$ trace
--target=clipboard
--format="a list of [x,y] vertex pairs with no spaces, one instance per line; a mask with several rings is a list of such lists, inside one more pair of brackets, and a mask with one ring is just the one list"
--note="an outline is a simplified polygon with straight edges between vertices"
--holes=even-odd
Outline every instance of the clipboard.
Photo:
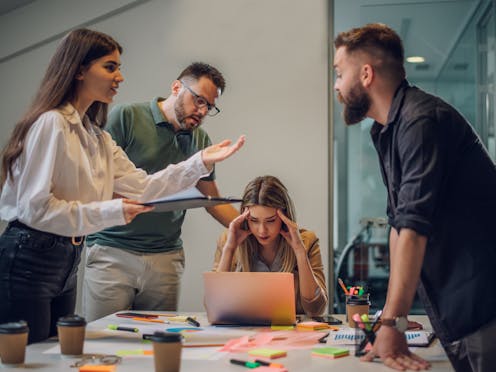
[[209,207],[221,204],[237,203],[242,201],[242,199],[231,197],[215,197],[203,195],[199,190],[194,187],[189,189],[188,189],[164,198],[158,199],[143,203],[141,204],[156,207],[150,212],[165,212],[177,210],[182,210],[203,207]]

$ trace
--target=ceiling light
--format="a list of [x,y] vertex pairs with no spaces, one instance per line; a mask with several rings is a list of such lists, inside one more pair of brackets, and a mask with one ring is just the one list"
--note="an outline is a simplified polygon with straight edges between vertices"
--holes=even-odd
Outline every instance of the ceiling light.
[[425,62],[425,58],[420,56],[411,56],[406,58],[406,61],[410,63],[421,63]]

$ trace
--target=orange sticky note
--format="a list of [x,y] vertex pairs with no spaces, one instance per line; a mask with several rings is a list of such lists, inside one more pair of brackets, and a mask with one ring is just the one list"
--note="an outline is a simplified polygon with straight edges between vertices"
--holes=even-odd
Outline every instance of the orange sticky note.
[[87,364],[89,365],[84,365],[80,367],[79,368],[79,372],[115,372],[116,370],[116,366],[114,365],[103,365]]
[[259,356],[268,358],[272,359],[286,356],[287,352],[283,350],[278,350],[262,348],[258,348],[260,349],[253,349],[249,351],[248,352],[249,355],[255,356]]
[[296,326],[297,330],[317,330],[328,329],[329,325],[326,323],[314,321],[305,321],[298,323]]

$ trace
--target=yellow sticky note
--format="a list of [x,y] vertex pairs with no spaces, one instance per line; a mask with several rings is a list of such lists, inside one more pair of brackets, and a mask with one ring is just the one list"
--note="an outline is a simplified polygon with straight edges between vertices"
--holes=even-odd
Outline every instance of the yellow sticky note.
[[260,348],[258,349],[253,349],[249,351],[248,352],[249,355],[255,356],[259,356],[268,358],[272,359],[286,356],[287,355],[286,351],[282,350],[269,349],[265,348]]
[[290,325],[285,326],[281,325],[272,325],[271,328],[271,330],[277,331],[286,330],[293,330],[294,328],[294,326]]
[[118,350],[116,353],[116,355],[121,357],[128,356],[143,355],[147,355],[143,349],[135,349],[133,350]]

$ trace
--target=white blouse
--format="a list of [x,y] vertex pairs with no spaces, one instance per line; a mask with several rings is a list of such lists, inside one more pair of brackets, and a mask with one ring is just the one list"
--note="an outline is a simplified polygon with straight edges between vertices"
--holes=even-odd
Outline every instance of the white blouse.
[[58,109],[49,111],[41,115],[30,129],[26,138],[24,150],[13,167],[13,179],[9,177],[5,183],[0,198],[0,218],[9,221],[17,219],[32,228],[64,236],[76,236],[87,235],[111,226],[125,224],[121,199],[112,199],[114,193],[142,202],[164,197],[195,185],[199,179],[210,173],[201,159],[200,151],[187,160],[150,175],[135,166],[120,147],[116,145],[109,134],[91,123],[89,119],[85,116],[82,122],[78,113],[72,105],[68,104]]

